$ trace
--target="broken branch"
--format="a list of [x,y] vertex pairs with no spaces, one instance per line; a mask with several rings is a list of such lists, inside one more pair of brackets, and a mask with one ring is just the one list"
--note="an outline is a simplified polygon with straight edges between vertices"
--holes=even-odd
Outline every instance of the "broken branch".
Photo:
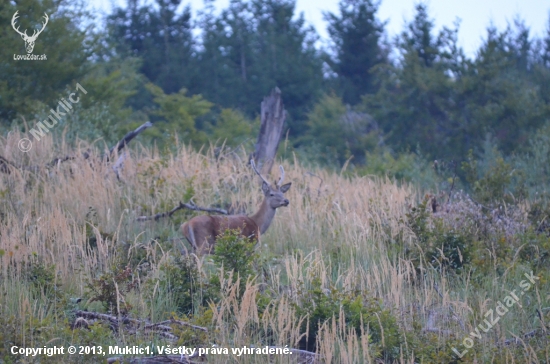
[[134,130],[128,133],[114,146],[109,150],[109,157],[111,157],[114,153],[116,149],[117,153],[121,151],[129,142],[142,132],[147,129],[153,126],[153,124],[152,123],[148,121],[140,126]]
[[192,200],[188,203],[184,203],[180,202],[178,206],[174,207],[172,210],[165,212],[156,214],[152,216],[141,216],[136,219],[138,221],[147,221],[152,220],[156,221],[162,218],[166,217],[170,217],[177,211],[185,208],[196,211],[201,211],[219,213],[219,214],[228,215],[228,213],[226,210],[218,208],[208,208],[197,206]]

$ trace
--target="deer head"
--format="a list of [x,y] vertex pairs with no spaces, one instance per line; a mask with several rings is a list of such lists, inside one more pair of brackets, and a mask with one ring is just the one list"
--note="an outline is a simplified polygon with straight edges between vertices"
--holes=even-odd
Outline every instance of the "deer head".
[[276,209],[282,206],[289,206],[289,201],[284,196],[291,186],[291,183],[286,184],[282,185],[285,175],[284,169],[281,165],[279,167],[281,174],[279,180],[272,185],[265,179],[257,169],[254,160],[250,159],[250,163],[253,169],[263,181],[262,186],[262,190],[264,194],[265,200],[268,206],[272,209]]
[[26,34],[27,30],[24,32],[19,31],[19,26],[16,28],[15,24],[18,17],[18,11],[16,11],[12,18],[11,24],[14,30],[21,35],[22,39],[25,41],[25,45],[27,53],[31,54],[34,48],[35,42],[39,34],[43,31],[49,20],[48,16],[45,12],[44,14],[45,23],[44,21],[42,27],[39,31],[35,30],[33,31],[33,35],[29,36]]

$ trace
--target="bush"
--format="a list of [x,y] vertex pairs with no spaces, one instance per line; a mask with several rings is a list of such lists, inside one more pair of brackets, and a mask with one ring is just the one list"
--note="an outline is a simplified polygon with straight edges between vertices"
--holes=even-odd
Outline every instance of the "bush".
[[458,273],[468,264],[471,262],[473,244],[468,242],[474,239],[471,232],[466,229],[460,232],[452,226],[447,225],[443,217],[434,217],[427,206],[431,201],[431,196],[427,195],[423,201],[417,207],[413,207],[410,212],[406,214],[407,218],[407,224],[417,237],[417,244],[411,247],[405,248],[405,257],[412,261],[417,271],[420,273],[423,267],[423,262],[439,270],[450,269]]
[[306,289],[302,286],[297,294],[297,301],[295,305],[297,317],[308,317],[302,324],[301,333],[309,333],[300,342],[301,348],[311,351],[316,351],[316,342],[320,326],[333,317],[337,320],[345,319],[345,326],[354,328],[358,336],[368,331],[371,342],[380,348],[384,356],[389,359],[396,359],[399,354],[401,342],[397,322],[391,311],[383,308],[380,302],[364,291],[352,291],[342,292],[335,287],[324,289],[319,278],[314,278],[311,283],[311,287]]
[[466,161],[462,163],[462,168],[465,173],[467,182],[469,183],[474,197],[476,201],[484,205],[491,206],[499,205],[504,202],[510,204],[523,199],[528,196],[525,187],[523,172],[514,170],[510,164],[504,161],[496,149],[491,153],[495,155],[494,160],[488,161],[488,165],[482,172],[479,167],[481,162],[474,159],[472,150],[470,150]]
[[239,230],[227,230],[217,237],[213,258],[213,260],[219,267],[223,266],[226,276],[231,272],[241,277],[241,284],[244,286],[249,277],[255,274],[253,263],[259,259],[258,255],[255,251],[256,242],[249,238],[241,237]]
[[[203,273],[198,269],[196,258],[192,256],[185,256],[181,255],[176,258],[174,262],[163,264],[160,268],[162,275],[158,280],[159,286],[159,291],[171,294],[173,298],[178,311],[184,314],[192,314],[199,311],[201,307],[206,306],[209,300],[213,300],[216,296],[216,292]],[[156,284],[156,279],[155,282],[149,281],[152,285]]]
[[89,279],[86,285],[87,294],[90,295],[90,302],[98,301],[102,303],[106,311],[118,314],[125,315],[132,307],[125,299],[125,295],[136,287],[137,283],[134,279],[132,270],[129,266],[123,267],[113,263],[111,270],[102,274],[99,278],[93,279]]
[[438,179],[434,169],[430,167],[428,163],[420,153],[405,152],[396,155],[387,148],[377,148],[371,152],[366,152],[366,161],[365,165],[357,168],[357,173],[361,176],[368,175],[387,176],[393,179],[414,183],[422,188],[433,188],[437,186]]

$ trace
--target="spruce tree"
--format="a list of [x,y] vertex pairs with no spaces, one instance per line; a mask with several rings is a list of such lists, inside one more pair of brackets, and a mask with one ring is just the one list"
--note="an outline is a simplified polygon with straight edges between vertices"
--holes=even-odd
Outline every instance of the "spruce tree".
[[342,0],[339,5],[340,14],[325,13],[325,19],[329,22],[328,31],[333,44],[332,54],[327,60],[330,67],[337,76],[337,87],[345,102],[351,104],[359,103],[361,95],[376,93],[376,76],[373,72],[374,67],[387,61],[387,52],[382,46],[382,41],[385,23],[381,22],[376,16],[379,5],[372,0]]

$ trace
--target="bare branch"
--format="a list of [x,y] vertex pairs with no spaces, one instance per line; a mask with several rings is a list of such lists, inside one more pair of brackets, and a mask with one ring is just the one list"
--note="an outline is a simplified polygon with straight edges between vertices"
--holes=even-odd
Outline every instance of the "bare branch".
[[172,318],[170,321],[173,323],[175,323],[184,326],[190,327],[194,329],[200,330],[206,332],[208,332],[208,329],[204,327],[193,325],[187,322],[179,320],[176,320]]
[[89,311],[78,310],[75,312],[75,316],[90,319],[99,319],[104,321],[117,322],[118,322],[118,318],[116,316],[112,315],[105,314]]
[[324,180],[319,176],[309,171],[305,173],[307,174],[314,177],[318,178],[320,181],[320,183],[317,191],[318,193],[317,199],[318,198],[319,198],[321,193],[321,189],[324,182]]
[[[70,160],[73,160],[77,158],[74,156],[66,156],[64,157],[59,158],[55,158],[45,166],[48,167],[53,167],[59,164],[60,163]],[[82,157],[85,161],[86,160],[91,156],[91,152],[90,149],[89,149],[82,153]]]
[[88,327],[89,325],[88,320],[100,320],[109,323],[109,324],[113,330],[118,331],[121,325],[130,325],[130,328],[134,330],[142,329],[146,332],[151,332],[163,337],[173,340],[177,340],[179,337],[173,334],[172,329],[168,324],[176,324],[182,326],[186,326],[196,330],[208,332],[207,328],[191,324],[180,320],[172,319],[157,323],[151,324],[148,323],[143,320],[134,319],[127,317],[119,317],[112,315],[88,311],[77,310],[75,313],[76,319],[72,329],[83,327]]
[[201,211],[219,213],[219,214],[228,215],[228,213],[226,210],[218,208],[208,208],[197,206],[192,200],[188,203],[184,203],[180,202],[178,206],[175,207],[171,210],[167,212],[159,213],[152,216],[141,216],[136,219],[136,221],[147,221],[152,220],[156,221],[162,218],[166,217],[170,217],[177,211],[185,208],[196,211]]
[[114,146],[110,149],[109,153],[109,157],[112,157],[116,149],[116,152],[120,152],[129,142],[142,132],[147,129],[153,126],[153,124],[152,123],[148,121],[137,128],[135,130],[128,133]]

